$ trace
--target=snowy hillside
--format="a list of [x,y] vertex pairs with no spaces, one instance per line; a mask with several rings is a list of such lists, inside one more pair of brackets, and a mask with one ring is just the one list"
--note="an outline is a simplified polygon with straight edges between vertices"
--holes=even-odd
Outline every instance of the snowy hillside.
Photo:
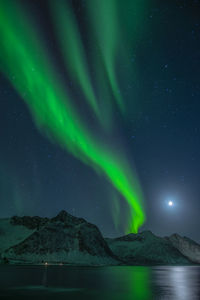
[[20,243],[21,242],[29,236],[36,230],[34,229],[30,229],[25,226],[21,225],[14,225],[11,223],[11,219],[7,218],[8,219],[0,219],[0,253],[1,253],[12,246],[13,246]]
[[24,230],[24,226],[27,226],[32,228],[36,226],[38,228],[30,230],[26,228],[27,232],[26,238],[23,230],[23,239],[17,243],[12,244],[8,247],[4,247],[2,257],[7,259],[11,262],[32,263],[39,263],[50,262],[54,263],[58,262],[67,263],[93,265],[117,264],[119,263],[116,259],[96,226],[87,222],[83,219],[77,218],[64,211],[62,211],[54,218],[43,221],[35,222],[36,217],[30,218],[31,217],[18,218],[14,220],[15,224],[19,224],[23,223],[25,225],[15,225],[13,226],[20,227]]
[[200,262],[200,245],[187,238],[183,238],[176,234],[166,238],[156,236],[148,230],[138,234],[130,234],[114,239],[104,239],[98,228],[94,225],[81,218],[78,218],[69,214],[65,211],[61,211],[56,217],[52,218],[30,217],[31,216],[18,217],[16,216],[9,219],[0,219],[0,261],[3,263],[41,264],[48,263],[62,263],[80,265],[153,265],[157,264],[174,265],[185,265]]
[[112,239],[106,239],[110,248],[114,254],[124,261],[128,264],[144,264],[142,265],[149,264],[190,264],[190,261],[173,246],[171,242],[163,238],[155,236],[152,232],[148,231],[143,232],[138,234],[131,234],[124,236],[120,238]]

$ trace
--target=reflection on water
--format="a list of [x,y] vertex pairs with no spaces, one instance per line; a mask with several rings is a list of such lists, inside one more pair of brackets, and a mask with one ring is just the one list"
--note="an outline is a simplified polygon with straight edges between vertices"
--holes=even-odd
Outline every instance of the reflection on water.
[[141,300],[151,299],[152,297],[150,283],[150,275],[151,269],[147,267],[134,267],[132,271],[132,280],[131,291],[132,299],[136,299]]
[[45,264],[45,266],[42,279],[42,286],[46,287],[47,285],[47,267]]
[[173,300],[200,300],[200,267],[194,266],[188,267],[182,266],[138,267],[131,266],[129,267],[98,267],[94,268],[90,267],[49,266],[48,266],[0,266],[0,299],[38,299],[42,296],[42,299],[85,299],[134,300],[164,300],[168,299]]
[[155,282],[155,287],[159,288],[162,296],[163,297],[159,299],[183,300],[194,299],[200,299],[200,268],[195,266],[191,267],[187,266],[188,267],[182,266],[176,266],[174,267],[158,267],[154,269],[154,278],[153,282]]

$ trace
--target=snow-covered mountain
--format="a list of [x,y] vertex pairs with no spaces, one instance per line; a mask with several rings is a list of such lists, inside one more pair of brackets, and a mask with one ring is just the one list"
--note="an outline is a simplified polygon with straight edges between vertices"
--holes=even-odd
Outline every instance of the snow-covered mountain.
[[81,218],[75,217],[62,210],[56,217],[52,218],[31,217],[27,216],[21,217],[16,216],[9,219],[0,219],[0,252],[1,262],[6,263],[21,263],[25,264],[52,263],[65,263],[79,265],[147,265],[157,264],[184,265],[195,263],[200,263],[200,245],[187,238],[183,238],[177,235],[172,235],[171,237],[163,238],[156,236],[148,230],[138,234],[130,234],[117,238],[112,239],[110,238],[104,239],[98,228],[94,225]]
[[146,231],[136,234],[129,234],[119,238],[111,239],[106,239],[109,246],[113,253],[128,264],[141,264],[139,265],[155,264],[180,265],[191,264],[190,260],[183,255],[171,242],[171,241],[164,238],[158,237],[150,231]]
[[[6,227],[4,223],[4,234],[0,236],[0,244],[4,243],[4,247],[2,247],[2,259],[6,261],[22,263],[42,263],[46,262],[55,263],[64,263],[92,265],[111,265],[120,263],[116,259],[96,226],[87,222],[83,219],[75,217],[62,210],[56,217],[51,219],[35,217],[12,217],[9,223],[7,219],[7,224],[9,227],[9,232],[14,231],[12,241],[7,237],[6,241]],[[0,229],[2,223],[0,221]]]

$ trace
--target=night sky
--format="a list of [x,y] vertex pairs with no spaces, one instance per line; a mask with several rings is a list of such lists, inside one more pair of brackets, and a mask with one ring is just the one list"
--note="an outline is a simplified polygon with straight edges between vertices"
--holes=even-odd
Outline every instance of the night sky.
[[[88,129],[101,144],[114,147],[119,152],[127,157],[131,168],[137,171],[144,197],[146,217],[146,221],[139,231],[148,229],[159,235],[169,235],[175,232],[200,241],[199,231],[200,225],[200,186],[199,182],[200,154],[200,35],[200,1],[195,0],[185,1],[170,0],[166,1],[155,0],[135,1],[143,6],[135,24],[135,10],[129,10],[128,1],[124,0],[122,14],[119,24],[123,25],[126,15],[132,22],[128,34],[124,36],[121,45],[129,53],[125,59],[118,57],[115,70],[120,94],[126,107],[124,115],[116,104],[112,104],[112,129],[106,132],[97,125],[96,117],[83,100],[79,89],[66,73],[51,16],[48,1],[27,1],[14,1],[21,5],[27,16],[37,28],[57,70],[57,77],[65,80],[65,84],[73,93],[72,101]],[[113,198],[118,197],[118,192],[106,178],[68,152],[52,139],[38,129],[26,104],[2,71],[0,75],[0,211],[0,217],[9,217],[13,215],[36,215],[52,217],[63,209],[74,215],[81,217],[97,225],[105,236],[115,236],[124,234],[123,222],[126,217],[124,200],[120,198],[121,208],[120,223],[117,229],[113,218],[114,210]],[[89,0],[69,1],[78,24],[92,77],[97,82],[97,73],[93,62],[94,48],[91,43],[88,18],[85,12]],[[104,99],[101,109],[105,112],[111,108]],[[173,201],[174,205],[170,208],[167,201]],[[131,31],[135,38],[131,40]]]

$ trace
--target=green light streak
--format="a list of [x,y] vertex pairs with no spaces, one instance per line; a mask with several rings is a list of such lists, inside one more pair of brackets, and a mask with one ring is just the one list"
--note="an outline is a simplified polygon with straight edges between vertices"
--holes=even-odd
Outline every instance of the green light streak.
[[87,5],[89,18],[92,20],[91,25],[94,31],[95,40],[99,45],[106,72],[111,88],[116,100],[118,105],[123,112],[124,110],[124,104],[120,94],[116,76],[115,73],[115,63],[117,51],[119,47],[119,43],[121,42],[119,35],[120,31],[119,24],[117,20],[117,15],[116,0],[111,0],[107,1],[103,0],[88,0]]
[[145,217],[142,206],[142,196],[137,178],[133,175],[128,163],[123,156],[121,157],[116,155],[114,149],[108,149],[103,145],[98,143],[86,128],[73,108],[66,90],[57,78],[55,71],[51,65],[46,52],[39,38],[20,9],[8,0],[4,2],[0,1],[0,33],[1,37],[0,54],[0,67],[3,73],[7,76],[28,106],[33,117],[39,129],[58,143],[77,158],[86,164],[94,168],[97,173],[105,175],[126,200],[130,207],[130,218],[128,226],[128,231],[137,232],[139,227],[143,224]]
[[59,39],[60,44],[60,48],[62,52],[66,67],[73,80],[79,84],[88,102],[99,118],[101,117],[100,112],[98,106],[98,102],[96,98],[92,87],[89,72],[86,63],[86,58],[84,53],[84,49],[82,44],[81,39],[77,25],[70,7],[67,2],[61,1],[50,1],[52,13],[56,30],[57,36]]
[[119,227],[120,213],[120,203],[119,194],[115,193],[117,192],[115,190],[110,197],[111,201],[111,211],[113,219],[113,222],[116,230],[117,229],[118,231]]
[[25,199],[27,199],[28,194],[26,189],[22,188],[21,184],[20,183],[21,176],[18,174],[11,168],[2,161],[0,161],[0,189],[2,202],[1,203],[1,209],[2,211],[6,210],[6,206],[9,205],[9,207],[14,208],[14,211],[20,216],[23,211]]

